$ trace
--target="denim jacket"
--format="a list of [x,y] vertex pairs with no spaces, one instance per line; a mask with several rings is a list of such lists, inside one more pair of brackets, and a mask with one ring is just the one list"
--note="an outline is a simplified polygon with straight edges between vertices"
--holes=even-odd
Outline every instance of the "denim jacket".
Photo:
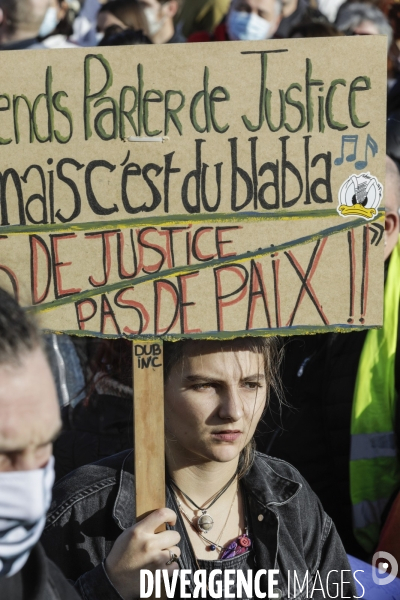
[[[248,502],[250,523],[255,553],[255,569],[279,569],[279,574],[274,577],[279,581],[274,591],[278,598],[302,600],[311,597],[315,600],[328,597],[327,586],[332,598],[356,598],[356,590],[345,551],[331,519],[324,512],[320,502],[300,474],[290,464],[257,452],[254,464],[242,481]],[[104,561],[121,532],[135,523],[135,495],[132,451],[126,451],[95,463],[82,467],[62,479],[54,489],[53,500],[45,530],[41,540],[47,553],[74,584],[84,600],[121,600],[121,596],[112,585],[104,568]],[[193,573],[197,567],[188,548],[186,531],[171,490],[166,487],[167,505],[178,514],[176,528],[182,536],[179,569],[191,569]],[[261,590],[267,593],[267,576],[261,576]],[[294,572],[298,581],[295,594]],[[306,579],[306,584],[301,592],[301,585]],[[310,596],[314,584],[315,592]],[[309,584],[307,593],[307,576]]]

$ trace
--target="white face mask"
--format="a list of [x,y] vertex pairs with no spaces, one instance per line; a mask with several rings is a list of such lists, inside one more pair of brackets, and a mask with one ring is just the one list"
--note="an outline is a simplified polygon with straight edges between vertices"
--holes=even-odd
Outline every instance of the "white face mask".
[[228,15],[227,24],[228,33],[231,40],[263,40],[272,37],[272,23],[254,13],[249,13],[242,11],[231,10]]
[[167,18],[166,16],[159,17],[159,11],[157,8],[149,7],[144,8],[144,12],[148,27],[148,33],[150,37],[151,37],[158,33],[165,23]]
[[97,45],[101,42],[104,37],[104,32],[96,32],[95,36],[96,38],[96,43]]
[[59,21],[57,15],[57,9],[54,7],[49,7],[46,12],[40,28],[38,36],[41,37],[45,37],[52,33],[58,25]]
[[29,471],[0,472],[0,577],[10,577],[22,569],[28,559],[30,552],[41,536],[45,524],[46,514],[51,502],[52,488],[54,481],[54,457],[51,457],[45,468]]

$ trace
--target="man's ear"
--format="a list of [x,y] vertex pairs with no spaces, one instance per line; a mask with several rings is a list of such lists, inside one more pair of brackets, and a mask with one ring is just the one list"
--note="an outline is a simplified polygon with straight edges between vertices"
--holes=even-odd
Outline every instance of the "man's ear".
[[170,1],[165,4],[165,11],[167,11],[163,14],[167,14],[169,18],[174,18],[177,13],[179,9],[179,4],[178,0],[168,0]]
[[387,211],[385,217],[385,236],[384,234],[385,242],[384,254],[385,260],[388,258],[395,247],[398,241],[399,233],[399,216],[396,212],[392,211]]
[[5,16],[4,12],[2,8],[0,8],[0,26],[3,26],[5,23]]

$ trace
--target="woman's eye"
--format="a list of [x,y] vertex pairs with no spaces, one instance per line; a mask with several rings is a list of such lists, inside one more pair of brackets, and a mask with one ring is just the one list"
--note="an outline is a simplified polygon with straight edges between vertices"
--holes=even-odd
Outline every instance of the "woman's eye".
[[263,387],[261,386],[263,385],[259,382],[255,381],[256,382],[244,382],[244,387],[245,387],[252,390]]
[[215,386],[212,385],[214,384],[208,383],[197,383],[199,384],[194,384],[192,387],[192,389],[201,391],[202,390],[210,389]]

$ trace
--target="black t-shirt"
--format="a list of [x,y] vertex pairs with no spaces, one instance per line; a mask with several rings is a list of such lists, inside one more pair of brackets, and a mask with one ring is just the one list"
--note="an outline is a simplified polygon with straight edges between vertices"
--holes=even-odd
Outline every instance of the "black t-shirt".
[[[233,594],[233,597],[238,598],[242,598],[242,600],[252,600],[245,593],[244,588],[242,591],[242,595],[238,596],[236,584],[231,585],[229,590],[224,589],[224,573],[226,570],[243,571],[247,581],[247,574],[249,570],[253,570],[253,578],[255,571],[253,551],[252,550],[230,559],[208,561],[198,559],[199,568],[205,570],[207,573],[207,580],[212,570],[218,569],[222,572],[215,577],[215,582],[222,581],[222,594],[221,598],[225,598],[227,593]],[[211,598],[210,594],[208,593],[206,598]]]

